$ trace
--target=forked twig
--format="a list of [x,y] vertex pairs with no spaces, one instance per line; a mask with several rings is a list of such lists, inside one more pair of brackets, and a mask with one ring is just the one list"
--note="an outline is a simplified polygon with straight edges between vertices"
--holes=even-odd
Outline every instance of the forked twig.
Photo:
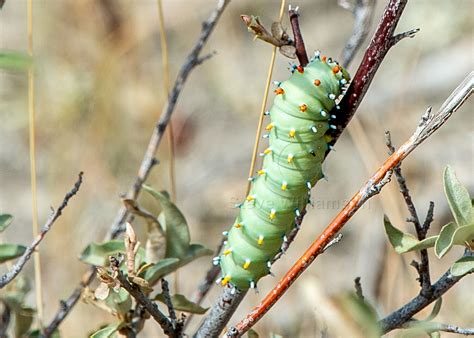
[[61,204],[58,209],[54,210],[46,222],[41,229],[38,235],[31,244],[31,245],[27,247],[25,251],[22,255],[9,271],[0,277],[0,288],[2,288],[12,281],[21,272],[25,265],[31,257],[31,256],[44,238],[55,222],[61,215],[63,210],[65,209],[69,201],[73,196],[77,194],[82,183],[83,172],[80,172],[77,180],[73,187],[65,196]]
[[[387,333],[402,326],[410,321],[414,315],[418,313],[444,294],[460,280],[465,276],[453,276],[448,269],[431,288],[432,292],[428,295],[426,295],[421,292],[409,302],[379,321],[380,326],[383,334]],[[470,256],[474,256],[474,252],[466,249],[464,257]],[[452,332],[451,330],[446,332]]]

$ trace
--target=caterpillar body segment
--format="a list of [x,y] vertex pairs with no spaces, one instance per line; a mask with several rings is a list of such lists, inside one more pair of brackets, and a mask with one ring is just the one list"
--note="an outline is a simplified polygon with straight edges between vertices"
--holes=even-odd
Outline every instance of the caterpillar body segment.
[[265,129],[268,131],[269,147],[260,155],[264,157],[262,168],[252,180],[252,186],[249,194],[240,206],[240,212],[234,224],[227,234],[228,238],[219,261],[222,270],[221,285],[230,283],[238,289],[245,290],[255,286],[259,279],[270,273],[271,261],[279,251],[288,234],[295,226],[295,219],[309,202],[310,190],[323,175],[321,167],[330,139],[327,133],[333,127],[330,114],[349,79],[349,74],[336,62],[316,55],[306,67],[292,67],[292,74],[287,81],[277,83],[276,94],[272,108],[265,114],[271,119]]

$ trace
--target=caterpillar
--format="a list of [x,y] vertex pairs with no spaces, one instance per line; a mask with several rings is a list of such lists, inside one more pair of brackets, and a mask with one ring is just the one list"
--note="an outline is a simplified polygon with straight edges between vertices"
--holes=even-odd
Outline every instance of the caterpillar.
[[279,251],[288,234],[295,226],[295,219],[310,201],[310,190],[322,176],[322,164],[331,139],[330,134],[331,129],[337,129],[331,122],[336,116],[330,114],[350,78],[348,72],[335,61],[316,52],[306,67],[292,65],[290,78],[282,83],[276,82],[275,97],[273,105],[267,113],[271,120],[265,129],[269,132],[262,137],[269,139],[269,146],[260,155],[264,157],[262,166],[255,177],[249,178],[251,185],[250,193],[239,207],[240,211],[231,229],[223,234],[227,237],[221,255],[214,258],[214,263],[221,265],[221,276],[218,281],[223,285],[229,284],[240,290],[254,289],[259,279],[270,273],[271,261]]

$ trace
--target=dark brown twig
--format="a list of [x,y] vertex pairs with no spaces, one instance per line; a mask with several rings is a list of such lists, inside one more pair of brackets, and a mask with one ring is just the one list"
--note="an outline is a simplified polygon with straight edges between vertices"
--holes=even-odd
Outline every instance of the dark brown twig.
[[384,11],[382,18],[357,71],[353,78],[347,91],[339,104],[339,109],[331,113],[336,115],[335,124],[337,128],[332,134],[333,139],[330,145],[334,145],[341,134],[344,130],[355,113],[366,93],[378,69],[389,50],[394,44],[394,32],[408,0],[390,0]]
[[350,10],[353,14],[354,18],[354,22],[352,34],[345,46],[342,52],[341,59],[341,64],[347,68],[351,62],[369,33],[372,23],[374,7],[375,7],[375,0],[356,0],[354,5],[350,6],[347,2],[340,2],[340,5],[346,9]]
[[363,300],[364,298],[361,282],[361,278],[360,277],[356,277],[354,280],[355,293],[359,299]]
[[161,281],[162,292],[164,297],[165,303],[168,309],[169,317],[174,327],[176,324],[177,318],[175,310],[171,300],[169,285],[166,279],[162,278]]
[[[421,223],[418,216],[417,211],[411,196],[400,166],[399,164],[394,170],[395,176],[401,193],[403,197],[410,216],[407,220],[413,223],[419,240],[421,241],[425,239],[428,230],[433,218],[433,212],[434,206],[433,202],[430,202],[430,207],[426,218],[423,225]],[[425,294],[429,293],[431,289],[431,283],[429,267],[429,259],[427,250],[425,249],[420,250],[421,263],[412,264],[416,268],[419,275],[419,280],[422,291]],[[385,132],[386,140],[386,144],[389,149],[389,154],[393,154],[395,150],[391,140],[391,136],[389,131]]]
[[158,306],[147,297],[141,290],[139,286],[135,284],[131,284],[123,274],[122,272],[118,270],[117,279],[122,287],[129,292],[132,297],[141,305],[145,308],[148,312],[161,327],[166,335],[170,337],[178,337],[175,332],[172,322],[159,310]]
[[[401,327],[406,323],[411,320],[413,316],[425,308],[444,294],[460,280],[465,276],[452,276],[448,269],[443,275],[432,287],[432,292],[428,295],[423,295],[421,292],[409,302],[400,308],[384,318],[379,322],[383,334],[387,333],[393,330]],[[466,249],[464,256],[474,256],[474,252]]]
[[293,9],[290,4],[289,11],[289,16],[295,42],[296,54],[301,66],[306,66],[309,62],[304,42],[300,29],[299,24],[299,18],[298,7]]
[[[202,25],[201,33],[196,43],[190,53],[187,57],[179,72],[163,114],[156,126],[154,130],[137,176],[127,195],[128,198],[136,199],[143,183],[157,161],[154,157],[156,151],[159,145],[164,131],[174,110],[180,94],[187,79],[192,70],[204,60],[200,58],[200,54],[209,37],[230,0],[218,0],[216,7],[209,17]],[[74,301],[71,301],[69,306],[65,308],[60,308],[55,317],[48,327],[54,330],[58,327],[75,305],[80,296],[82,289],[92,282],[95,273],[93,267],[85,275],[83,279],[90,281],[86,284],[81,283],[73,292],[69,298],[73,297]],[[130,214],[123,205],[119,210],[112,224],[106,239],[112,239],[117,237],[124,229],[124,223]]]
[[83,172],[80,172],[77,180],[73,187],[65,196],[61,204],[57,210],[53,211],[46,222],[41,229],[38,235],[31,244],[32,245],[28,246],[23,254],[17,261],[9,271],[0,277],[0,288],[4,287],[14,279],[21,272],[25,265],[28,261],[33,253],[37,248],[48,232],[57,219],[61,216],[62,212],[66,207],[70,199],[78,192],[80,187],[82,183]]

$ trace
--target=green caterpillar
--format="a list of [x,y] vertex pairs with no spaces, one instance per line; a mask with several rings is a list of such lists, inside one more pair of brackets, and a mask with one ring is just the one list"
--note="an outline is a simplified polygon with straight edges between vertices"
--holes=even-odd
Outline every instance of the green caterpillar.
[[224,233],[227,237],[222,254],[214,259],[215,264],[221,264],[222,277],[218,281],[223,285],[229,283],[239,290],[255,288],[258,280],[270,273],[271,261],[280,250],[286,236],[295,226],[295,219],[309,202],[310,190],[323,175],[321,166],[330,140],[329,131],[337,127],[329,122],[336,117],[329,113],[336,105],[336,99],[340,96],[349,80],[349,73],[336,62],[321,55],[318,51],[307,66],[291,66],[292,75],[288,80],[277,84],[276,95],[273,106],[266,114],[270,116],[271,121],[265,129],[270,132],[263,137],[269,138],[269,147],[261,154],[264,158],[262,169],[258,171],[258,176],[252,179],[251,190],[244,203],[240,205],[240,213],[230,231]]

